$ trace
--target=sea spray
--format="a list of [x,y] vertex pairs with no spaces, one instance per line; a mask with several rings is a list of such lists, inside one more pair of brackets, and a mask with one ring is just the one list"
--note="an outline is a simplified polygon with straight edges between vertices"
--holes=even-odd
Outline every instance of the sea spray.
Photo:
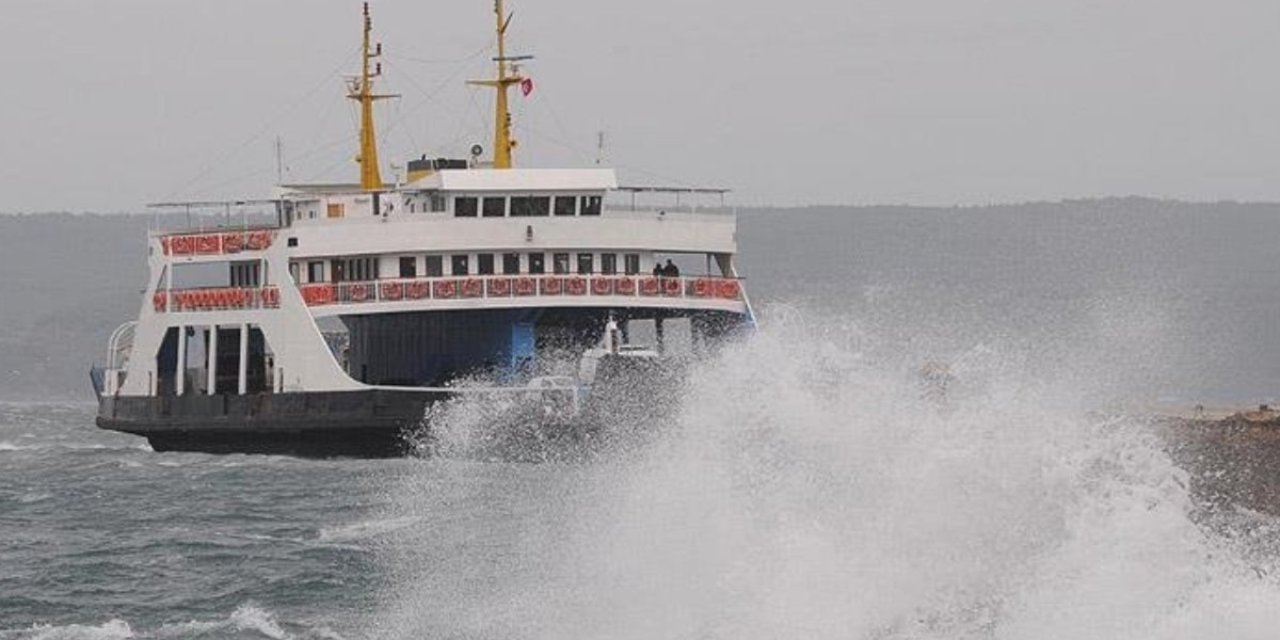
[[[426,518],[452,513],[454,519],[408,529],[381,549],[389,580],[378,629],[389,637],[595,638],[1200,638],[1211,628],[1219,637],[1258,638],[1280,626],[1280,586],[1216,529],[1197,524],[1186,472],[1173,464],[1155,434],[1138,420],[1092,417],[1073,401],[1092,390],[1058,388],[1051,381],[1089,377],[1024,369],[1035,358],[983,344],[954,358],[955,384],[941,400],[923,394],[917,368],[931,354],[891,353],[846,322],[798,322],[781,315],[752,339],[733,345],[693,369],[674,418],[652,426],[661,435],[647,445],[581,465],[503,465],[492,474],[519,477],[519,482],[487,484],[471,465],[462,474],[452,462],[432,461],[393,488],[398,516]],[[441,505],[439,482],[476,481],[465,518],[456,503]]]

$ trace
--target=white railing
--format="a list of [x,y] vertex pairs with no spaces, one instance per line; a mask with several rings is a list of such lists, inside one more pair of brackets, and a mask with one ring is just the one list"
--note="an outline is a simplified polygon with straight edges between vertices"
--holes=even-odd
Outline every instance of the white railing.
[[740,279],[705,276],[681,277],[663,277],[643,275],[566,275],[520,275],[468,276],[381,280],[377,281],[309,284],[300,286],[302,297],[308,306],[434,300],[612,297],[741,301],[744,297]]

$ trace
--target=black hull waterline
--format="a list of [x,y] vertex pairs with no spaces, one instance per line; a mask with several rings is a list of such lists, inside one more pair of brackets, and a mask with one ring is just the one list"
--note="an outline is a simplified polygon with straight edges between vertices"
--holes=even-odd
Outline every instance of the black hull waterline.
[[96,422],[100,428],[146,437],[155,452],[180,451],[215,453],[277,454],[310,457],[396,457],[411,454],[414,445],[407,436],[421,427],[428,406],[451,397],[447,392],[375,389],[359,391],[240,395],[136,397],[102,397]]

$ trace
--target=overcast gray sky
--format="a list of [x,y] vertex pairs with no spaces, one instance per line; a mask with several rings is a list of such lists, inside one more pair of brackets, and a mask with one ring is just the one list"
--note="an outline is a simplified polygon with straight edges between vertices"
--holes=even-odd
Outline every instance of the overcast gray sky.
[[[538,85],[533,97],[517,100],[518,162],[525,166],[588,165],[596,159],[596,132],[606,131],[606,158],[629,183],[680,183],[734,188],[741,204],[882,203],[952,204],[1133,194],[1192,199],[1280,200],[1280,1],[1254,0],[795,0],[786,3],[720,0],[508,0],[514,11],[513,49],[538,55],[526,68]],[[356,70],[360,3],[356,0],[34,0],[7,3],[0,15],[0,56],[7,72],[0,107],[0,211],[131,210],[155,200],[263,196],[275,181],[275,139],[283,139],[289,180],[355,180],[355,111],[342,96],[341,74]],[[491,0],[374,0],[375,27],[387,53],[381,89],[404,96],[379,108],[384,166],[418,154],[461,155],[475,141],[489,146],[490,96],[461,82],[490,74]]]

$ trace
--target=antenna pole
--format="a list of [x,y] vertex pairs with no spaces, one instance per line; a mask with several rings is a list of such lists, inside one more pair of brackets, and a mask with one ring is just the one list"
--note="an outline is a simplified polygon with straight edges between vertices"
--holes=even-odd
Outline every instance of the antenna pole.
[[284,163],[283,160],[283,143],[281,138],[277,136],[275,143],[276,166],[277,172],[277,185],[283,184]]

